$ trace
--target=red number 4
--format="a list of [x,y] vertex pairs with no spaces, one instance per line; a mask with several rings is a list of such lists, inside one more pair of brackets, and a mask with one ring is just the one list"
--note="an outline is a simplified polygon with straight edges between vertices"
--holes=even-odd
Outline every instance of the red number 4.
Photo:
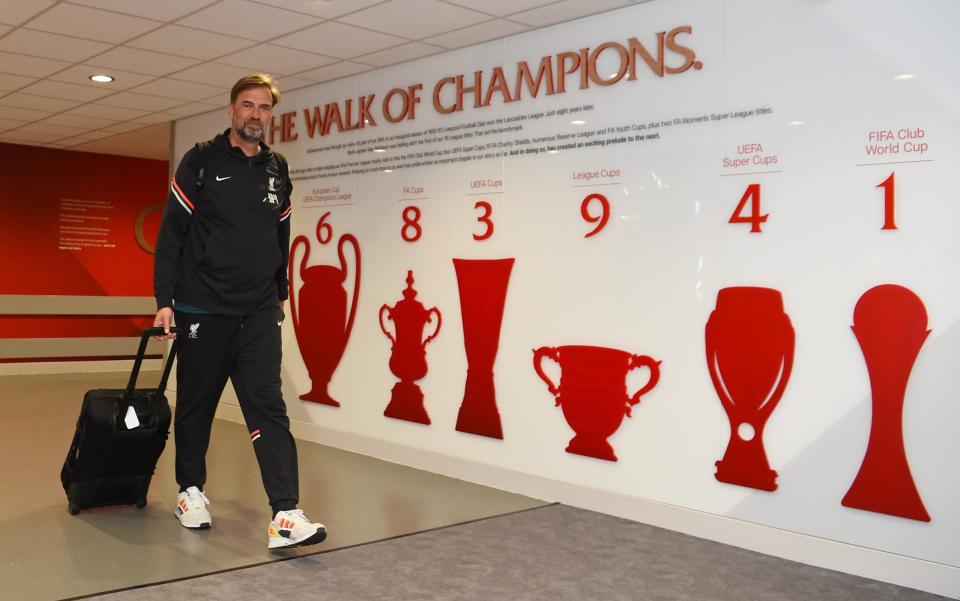
[[[745,223],[751,224],[751,233],[762,233],[761,224],[767,222],[769,214],[760,214],[760,197],[761,189],[760,184],[755,183],[749,185],[741,198],[737,207],[729,220],[730,224]],[[746,216],[742,214],[749,199],[751,203],[750,214]]]

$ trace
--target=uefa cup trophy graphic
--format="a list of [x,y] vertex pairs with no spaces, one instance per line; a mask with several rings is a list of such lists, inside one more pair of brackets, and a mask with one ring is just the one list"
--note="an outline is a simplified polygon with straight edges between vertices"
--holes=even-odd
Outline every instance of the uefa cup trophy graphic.
[[[660,362],[650,357],[602,347],[569,345],[557,347],[542,347],[533,351],[533,363],[536,373],[547,385],[549,392],[556,397],[556,405],[561,407],[566,420],[575,433],[566,448],[566,452],[612,461],[618,460],[607,438],[617,431],[625,415],[631,417],[631,408],[639,402],[642,396],[654,388],[660,379]],[[626,381],[628,372],[639,367],[648,367],[650,374],[647,383],[632,396],[628,396]],[[556,386],[542,369],[543,358],[551,358],[561,366],[560,387]]]
[[464,334],[464,343],[468,365],[464,396],[458,415],[456,430],[499,439],[503,438],[502,428],[496,401],[493,369],[498,347],[508,281],[515,259],[473,260],[453,258],[457,276]]
[[[359,243],[352,234],[343,234],[338,243],[339,268],[332,265],[307,266],[310,250],[309,242],[305,236],[297,236],[291,247],[289,266],[290,299],[294,330],[312,385],[310,392],[301,395],[300,399],[337,407],[341,404],[331,397],[328,391],[328,385],[341,359],[352,330],[355,317],[360,286],[361,265]],[[352,300],[348,312],[347,305],[347,294],[343,286],[347,276],[347,263],[343,248],[348,244],[352,246],[355,259],[355,270]],[[298,295],[294,285],[294,257],[297,247],[301,244],[306,248],[300,264],[299,273],[303,282]]]
[[[414,280],[412,270],[408,270],[406,281],[407,287],[403,292],[404,298],[391,307],[385,304],[380,308],[379,315],[380,327],[392,344],[392,353],[389,363],[392,373],[401,380],[393,386],[390,402],[384,412],[385,416],[429,425],[431,422],[423,404],[424,394],[415,382],[424,377],[429,369],[426,360],[426,346],[440,331],[442,316],[436,306],[428,310],[416,299],[417,292],[413,287]],[[436,328],[426,339],[422,338],[425,325],[432,322],[434,313],[436,317]],[[395,324],[396,337],[391,334],[384,323],[384,314]]]
[[788,317],[784,312],[780,292],[774,289],[755,287],[732,287],[719,290],[715,307],[705,327],[706,357],[713,385],[727,414],[730,426],[730,438],[724,457],[716,463],[716,480],[767,491],[775,491],[777,472],[770,468],[763,445],[763,431],[768,419],[782,397],[790,377],[794,356],[795,333]]
[[872,395],[872,421],[867,449],[858,474],[842,501],[842,505],[926,522],[931,521],[914,482],[905,452],[902,415],[908,381],[916,359],[929,333],[926,309],[921,299],[909,289],[886,283],[875,287],[864,293],[856,304],[852,329],[862,350],[867,367]]

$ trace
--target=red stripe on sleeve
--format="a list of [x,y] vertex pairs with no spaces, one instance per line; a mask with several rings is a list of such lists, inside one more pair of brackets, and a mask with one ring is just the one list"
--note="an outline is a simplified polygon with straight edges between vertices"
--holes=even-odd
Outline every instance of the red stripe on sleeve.
[[177,191],[181,197],[189,206],[192,211],[195,207],[194,203],[192,202],[182,190],[177,183],[175,179],[173,179],[172,184]]

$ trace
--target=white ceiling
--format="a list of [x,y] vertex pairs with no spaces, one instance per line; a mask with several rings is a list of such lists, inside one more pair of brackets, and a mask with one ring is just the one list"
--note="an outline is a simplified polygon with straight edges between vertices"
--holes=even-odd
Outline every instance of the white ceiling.
[[[231,84],[250,71],[267,71],[276,77],[283,92],[632,4],[633,0],[0,0],[0,142],[164,159],[169,158],[169,121],[226,106]],[[111,84],[96,84],[87,78],[98,72],[116,77]]]

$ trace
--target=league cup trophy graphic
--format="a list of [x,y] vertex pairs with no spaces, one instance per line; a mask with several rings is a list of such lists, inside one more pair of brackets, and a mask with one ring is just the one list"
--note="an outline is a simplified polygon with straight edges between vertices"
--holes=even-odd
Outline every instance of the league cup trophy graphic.
[[705,327],[706,356],[711,379],[731,425],[729,442],[722,460],[716,462],[716,479],[723,482],[769,491],[775,491],[777,472],[770,468],[763,445],[763,431],[769,417],[781,399],[790,377],[794,356],[795,333],[788,317],[784,312],[780,292],[774,289],[755,287],[732,287],[719,290],[715,307]]
[[515,259],[473,260],[453,258],[457,276],[464,333],[464,342],[468,365],[464,396],[458,415],[456,430],[499,439],[503,438],[502,428],[496,401],[493,368],[497,351],[508,282]]
[[[289,266],[290,297],[291,311],[296,339],[313,385],[311,391],[299,397],[303,400],[339,407],[340,403],[328,394],[328,385],[342,357],[353,327],[360,287],[361,259],[358,241],[352,234],[343,234],[338,243],[339,268],[332,265],[307,266],[310,250],[309,242],[305,236],[297,236],[291,247]],[[347,264],[343,248],[348,244],[352,246],[355,259],[355,268],[353,294],[349,310],[347,310],[347,294],[343,286],[347,276]],[[297,247],[302,243],[306,249],[298,269],[303,283],[299,291],[299,298],[294,286],[294,257]]]
[[927,522],[931,521],[914,482],[906,455],[903,436],[902,413],[908,381],[916,359],[929,333],[926,310],[921,299],[908,289],[897,285],[886,284],[874,287],[863,294],[855,306],[853,331],[862,350],[867,367],[872,395],[872,422],[867,449],[858,474],[842,501],[845,506]]
[[[561,407],[566,420],[576,434],[569,442],[566,452],[612,461],[618,460],[607,438],[617,431],[625,415],[631,417],[631,408],[639,402],[642,396],[654,388],[660,377],[659,362],[650,357],[602,347],[569,345],[557,347],[541,347],[533,351],[533,363],[536,373],[547,385],[549,392],[556,397],[556,405]],[[628,372],[639,367],[646,367],[651,371],[647,383],[630,397],[627,392],[626,380]],[[558,362],[561,368],[560,387],[556,386],[543,371],[542,362],[545,357]]]
[[[407,287],[403,292],[403,299],[397,302],[392,308],[385,304],[379,310],[379,322],[382,330],[392,343],[392,353],[389,363],[392,373],[400,379],[393,387],[390,402],[384,412],[385,416],[429,425],[431,421],[423,405],[424,394],[415,381],[424,377],[429,369],[426,360],[426,345],[439,334],[442,317],[436,306],[426,311],[422,303],[416,300],[417,291],[413,287],[414,280],[412,270],[408,270],[406,281]],[[432,314],[436,314],[436,326],[432,334],[423,340],[424,325],[433,322]],[[396,337],[389,332],[384,322],[384,314],[395,324]]]

